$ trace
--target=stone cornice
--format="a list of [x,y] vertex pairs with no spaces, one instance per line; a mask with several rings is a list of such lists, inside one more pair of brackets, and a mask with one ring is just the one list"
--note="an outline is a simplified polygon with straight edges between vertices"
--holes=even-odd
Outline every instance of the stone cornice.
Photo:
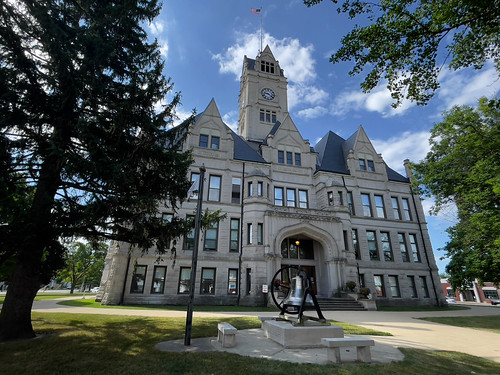
[[265,216],[270,216],[286,218],[293,219],[305,222],[313,221],[334,222],[340,223],[341,221],[338,217],[331,215],[325,215],[323,211],[319,211],[315,212],[312,210],[304,210],[304,212],[300,212],[288,210],[285,208],[279,208],[281,209],[269,210],[265,211]]

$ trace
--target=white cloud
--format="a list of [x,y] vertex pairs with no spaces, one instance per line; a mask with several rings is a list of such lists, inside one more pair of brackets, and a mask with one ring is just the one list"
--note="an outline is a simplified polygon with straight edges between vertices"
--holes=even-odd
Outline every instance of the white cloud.
[[298,111],[298,116],[303,118],[306,119],[313,119],[324,115],[329,112],[328,111],[325,107],[320,106],[316,106],[316,107],[306,109]]
[[457,71],[443,70],[439,77],[440,84],[440,88],[437,93],[437,97],[443,102],[444,109],[448,109],[455,105],[477,105],[478,99],[483,96],[491,98],[497,95],[500,91],[500,81],[498,73],[495,69],[493,63],[487,63],[481,71],[476,71],[472,69],[464,69]]
[[396,108],[391,107],[394,100],[391,96],[385,82],[383,82],[370,92],[365,94],[359,90],[354,90],[345,92],[337,96],[331,105],[330,112],[332,115],[339,116],[345,116],[349,111],[365,110],[371,112],[378,112],[384,117],[390,117],[398,115],[401,115],[416,104],[405,99],[400,106]]
[[[263,45],[269,45],[274,55],[280,57],[279,61],[281,68],[285,70],[285,73],[290,82],[297,83],[312,82],[316,77],[316,73],[314,68],[315,62],[312,56],[313,49],[313,45],[302,46],[298,39],[289,38],[277,39],[266,32],[263,37]],[[216,60],[219,64],[219,71],[222,73],[230,73],[234,75],[236,80],[239,80],[241,73],[242,56],[246,55],[251,58],[254,58],[260,48],[260,39],[257,33],[245,34],[247,33],[239,33],[235,44],[227,48],[225,52],[212,55],[212,59]]]
[[160,52],[162,56],[164,56],[165,60],[168,56],[168,52],[169,48],[167,43],[165,42],[164,42],[160,44]]
[[239,114],[238,111],[230,111],[222,116],[222,118],[225,124],[233,130],[233,131],[237,133],[238,127],[238,118]]
[[164,29],[164,25],[162,21],[156,21],[148,24],[148,27],[151,33],[156,36],[162,34],[162,33]]
[[372,143],[376,150],[384,150],[382,157],[389,167],[404,175],[406,175],[403,164],[404,159],[408,159],[414,162],[418,162],[424,159],[426,155],[430,150],[430,146],[428,141],[430,136],[430,132],[424,131],[413,133],[408,131],[385,140],[373,139]]

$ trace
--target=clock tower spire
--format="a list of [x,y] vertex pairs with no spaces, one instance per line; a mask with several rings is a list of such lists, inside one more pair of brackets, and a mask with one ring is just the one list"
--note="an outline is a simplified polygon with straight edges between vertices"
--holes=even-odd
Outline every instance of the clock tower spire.
[[267,136],[277,121],[282,121],[288,111],[287,102],[287,80],[278,62],[274,57],[268,45],[255,59],[244,57],[239,100],[239,119],[238,134],[247,140],[263,142]]

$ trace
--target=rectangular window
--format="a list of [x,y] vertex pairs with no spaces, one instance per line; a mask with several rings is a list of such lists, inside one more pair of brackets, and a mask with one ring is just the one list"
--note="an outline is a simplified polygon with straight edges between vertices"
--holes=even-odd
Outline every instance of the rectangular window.
[[348,232],[345,230],[344,229],[343,234],[344,248],[347,253],[349,250],[348,236]]
[[411,298],[418,298],[416,285],[414,276],[407,276],[409,285],[410,293]]
[[300,190],[298,191],[299,195],[299,207],[302,208],[308,208],[308,196],[307,191],[303,190]]
[[363,209],[363,215],[367,217],[372,217],[372,213],[371,206],[370,198],[369,194],[361,194]]
[[247,244],[252,244],[253,242],[253,225],[252,223],[248,223],[247,226]]
[[218,222],[216,222],[206,229],[205,233],[204,250],[207,251],[216,251],[217,249],[218,237]]
[[427,277],[423,276],[418,277],[420,278],[421,287],[423,298],[429,298],[429,292],[427,284],[426,278]]
[[393,261],[393,255],[390,241],[390,237],[388,232],[381,232],[380,235],[381,239],[382,249],[384,256],[384,260],[387,261]]
[[365,171],[367,170],[366,165],[366,161],[364,159],[360,159],[359,162],[360,166],[360,170]]
[[234,295],[238,294],[238,269],[229,269],[228,272],[228,294]]
[[416,236],[415,234],[409,234],[410,243],[410,247],[412,252],[413,260],[416,263],[420,263],[421,261],[420,255],[418,250]]
[[385,297],[385,290],[383,278],[383,275],[374,275],[374,281],[376,292],[378,297]]
[[187,215],[186,218],[192,228],[186,235],[185,234],[183,248],[186,250],[192,250],[194,249],[195,231],[195,227],[194,229],[195,223],[195,216],[191,215]]
[[202,268],[201,277],[200,294],[211,294],[211,295],[215,294],[215,281],[216,269],[214,268]]
[[274,112],[273,110],[271,113],[271,121],[273,124],[276,123],[277,119],[275,110]]
[[153,280],[151,288],[151,293],[154,294],[163,294],[164,290],[166,274],[167,267],[163,266],[155,266],[154,269]]
[[403,262],[408,262],[410,261],[406,243],[405,236],[403,233],[398,233],[398,239]]
[[383,197],[379,195],[375,195],[374,198],[375,199],[376,215],[379,218],[385,218],[385,209],[384,204]]
[[237,178],[233,177],[232,180],[232,191],[231,202],[234,204],[240,204],[241,202],[241,178]]
[[251,268],[247,268],[246,271],[246,293],[247,295],[251,294],[251,287],[252,283],[251,282],[252,272]]
[[142,293],[144,292],[144,288],[146,277],[147,266],[139,265],[137,265],[134,270],[134,272],[132,276],[130,293]]
[[259,197],[263,196],[263,183],[262,181],[258,181],[257,186],[257,194]]
[[358,234],[357,229],[352,229],[351,234],[352,234],[352,238],[353,246],[355,254],[355,258],[359,260],[360,259],[361,259],[360,255],[360,251],[358,238]]
[[279,187],[275,187],[274,190],[274,204],[277,206],[282,206],[284,205],[283,196],[283,188]]
[[263,122],[265,121],[265,112],[262,108],[260,111],[260,121]]
[[333,192],[328,192],[327,194],[328,198],[328,202],[329,206],[333,206],[334,204],[334,196]]
[[253,196],[253,182],[248,182],[248,196],[251,197]]
[[220,200],[221,185],[221,181],[222,177],[220,176],[215,176],[211,175],[209,181],[209,193],[208,200],[211,201],[219,202]]
[[297,166],[301,166],[301,154],[299,153],[295,153],[295,165]]
[[278,163],[283,164],[284,164],[284,151],[278,151]]
[[343,199],[343,195],[342,191],[338,191],[338,195],[339,205],[343,206],[344,204]]
[[[191,184],[194,184],[199,178],[200,173],[192,173],[191,176],[191,180],[190,178]],[[198,198],[198,190],[194,190],[189,198],[197,200]]]
[[411,215],[410,211],[409,202],[407,198],[402,198],[403,207],[404,219],[410,221],[411,219]]
[[397,276],[388,276],[391,293],[391,295],[393,298],[397,298],[401,297],[400,292],[399,284]]
[[391,197],[394,218],[397,220],[401,220],[400,210],[399,207],[398,198],[396,197]]
[[204,148],[208,148],[208,141],[209,137],[208,135],[200,134],[199,145],[199,146]]
[[377,245],[376,235],[374,231],[367,231],[366,233],[370,258],[370,260],[379,260],[378,246]]
[[352,192],[347,192],[347,198],[348,208],[351,215],[355,215],[355,211],[354,208]]
[[257,226],[257,243],[258,245],[262,245],[263,243],[263,223],[258,223]]
[[293,163],[293,156],[292,152],[286,152],[286,155],[287,161],[286,161],[288,165],[292,165]]
[[267,110],[266,111],[266,115],[265,119],[266,117],[265,121],[270,123],[271,121],[271,112]]
[[179,278],[178,291],[179,294],[188,294],[190,290],[190,286],[191,282],[190,277],[191,279],[191,268],[189,267],[181,267],[180,270]]
[[217,151],[220,147],[220,138],[215,136],[212,136],[211,139],[211,149],[216,149]]
[[239,250],[239,235],[240,231],[239,226],[240,220],[238,219],[231,219],[230,224],[230,251],[233,252],[238,252]]
[[375,171],[374,164],[373,160],[367,160],[368,171],[373,172]]
[[287,206],[290,207],[295,207],[296,205],[295,189],[286,189],[287,193]]
[[171,223],[173,219],[173,217],[174,215],[170,213],[162,213],[162,220],[163,222],[167,222]]

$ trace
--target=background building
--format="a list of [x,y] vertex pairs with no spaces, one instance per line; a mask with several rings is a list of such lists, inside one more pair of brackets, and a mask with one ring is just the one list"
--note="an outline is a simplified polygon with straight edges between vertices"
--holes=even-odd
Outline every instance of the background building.
[[[197,179],[202,165],[206,167],[203,208],[211,210],[221,209],[228,216],[201,235],[195,293],[196,304],[245,305],[264,305],[268,302],[262,286],[268,285],[276,271],[284,265],[301,265],[308,273],[318,296],[327,298],[338,295],[349,281],[369,288],[378,305],[436,305],[445,303],[420,200],[411,194],[409,179],[389,168],[374,148],[362,127],[346,140],[330,131],[313,147],[301,135],[288,112],[287,81],[281,67],[268,46],[254,59],[244,57],[239,100],[239,124],[238,135],[225,125],[213,99],[191,127],[183,148],[192,150],[195,159],[191,169],[191,181]],[[99,296],[104,304],[131,303],[164,304],[186,304],[188,297],[192,249],[194,245],[194,233],[171,244],[176,250],[159,261],[152,248],[148,256],[132,251],[127,243],[112,243],[108,254]],[[184,217],[195,216],[196,199],[184,202],[177,214]],[[168,207],[159,207],[159,214],[167,220],[174,214]]]

